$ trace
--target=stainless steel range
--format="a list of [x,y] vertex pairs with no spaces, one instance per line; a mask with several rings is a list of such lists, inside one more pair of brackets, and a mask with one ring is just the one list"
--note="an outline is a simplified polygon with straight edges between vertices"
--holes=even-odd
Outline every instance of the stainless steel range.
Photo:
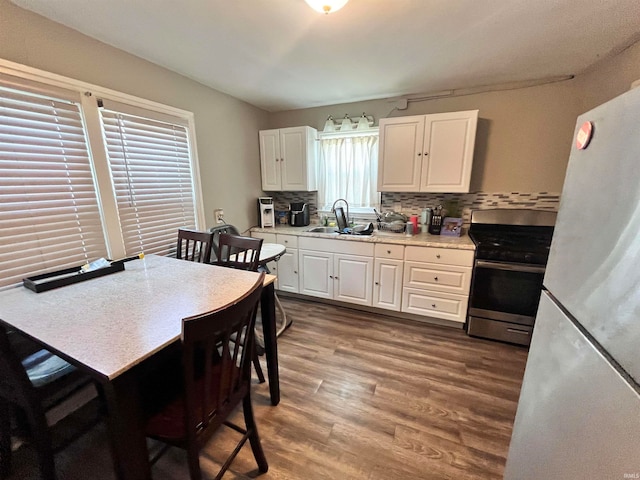
[[556,217],[556,212],[520,209],[493,209],[472,211],[469,235],[476,245],[476,257],[473,274],[467,324],[467,331],[469,335],[499,340],[524,345],[529,345],[542,288],[543,279]]

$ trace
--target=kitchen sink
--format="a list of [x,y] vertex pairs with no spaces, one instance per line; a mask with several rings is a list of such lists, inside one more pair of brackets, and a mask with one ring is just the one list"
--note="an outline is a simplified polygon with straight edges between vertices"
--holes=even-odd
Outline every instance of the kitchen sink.
[[[373,230],[373,226],[370,222],[369,224],[357,224],[350,228],[346,228],[341,234],[354,235],[371,235]],[[305,231],[311,233],[318,233],[333,234],[338,235],[340,232],[335,227],[316,226]]]
[[307,230],[305,230],[309,233],[325,233],[338,234],[336,227],[317,226]]

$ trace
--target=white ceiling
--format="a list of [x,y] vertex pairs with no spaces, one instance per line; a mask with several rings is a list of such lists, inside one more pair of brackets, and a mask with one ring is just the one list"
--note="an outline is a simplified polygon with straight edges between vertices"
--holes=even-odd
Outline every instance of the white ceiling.
[[143,58],[268,111],[276,111],[514,82],[579,73],[603,57],[619,51],[640,39],[640,5],[637,0],[350,0],[344,8],[330,15],[319,14],[299,0],[11,0],[16,4],[113,46]]

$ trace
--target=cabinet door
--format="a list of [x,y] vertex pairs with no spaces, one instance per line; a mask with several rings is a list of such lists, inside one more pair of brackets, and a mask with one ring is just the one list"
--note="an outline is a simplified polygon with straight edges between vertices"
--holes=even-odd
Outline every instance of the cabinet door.
[[374,267],[373,306],[396,311],[400,311],[402,290],[403,264],[403,260],[381,259],[376,259]]
[[352,255],[338,254],[334,254],[334,299],[341,301],[363,305],[372,305],[373,262],[373,258]]
[[280,167],[281,162],[280,137],[280,131],[276,129],[274,130],[259,131],[260,150],[262,189],[265,191],[278,191],[282,189]]
[[316,251],[299,250],[300,291],[303,294],[329,299],[333,298],[333,254]]
[[420,178],[422,162],[424,127],[425,115],[415,116],[381,119],[379,133],[378,191],[407,192],[418,192],[420,188]]
[[280,137],[281,159],[280,166],[282,178],[282,191],[307,191],[307,131],[305,127],[293,127],[291,128],[280,129]]
[[278,289],[284,291],[296,293],[299,293],[298,277],[298,249],[288,249],[280,258],[278,262]]
[[425,116],[424,133],[424,148],[422,154],[422,165],[420,183],[420,191],[429,192],[469,192],[477,123],[478,110],[429,115]]

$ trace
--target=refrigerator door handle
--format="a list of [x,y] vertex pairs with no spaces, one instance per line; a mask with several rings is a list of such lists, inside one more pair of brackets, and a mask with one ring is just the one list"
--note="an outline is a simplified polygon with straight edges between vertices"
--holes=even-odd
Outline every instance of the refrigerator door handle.
[[529,273],[544,273],[546,267],[542,266],[515,264],[496,262],[481,260],[476,260],[476,267],[510,271],[524,272]]

